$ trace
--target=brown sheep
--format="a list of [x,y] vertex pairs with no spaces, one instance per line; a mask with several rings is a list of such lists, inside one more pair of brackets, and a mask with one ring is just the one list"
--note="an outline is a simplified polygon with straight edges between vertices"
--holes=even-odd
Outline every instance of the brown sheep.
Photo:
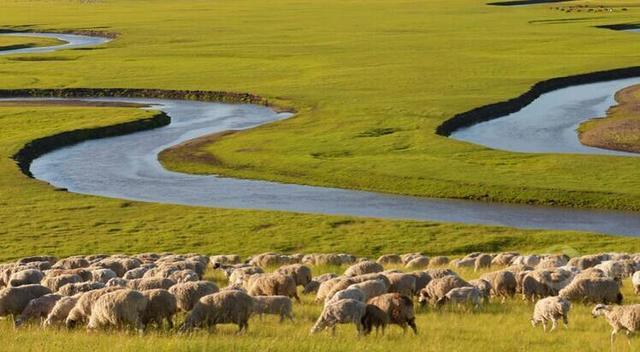
[[158,327],[161,327],[164,320],[166,320],[170,329],[172,329],[174,325],[172,320],[178,309],[176,297],[168,291],[163,289],[150,289],[142,292],[142,295],[147,299],[147,303],[141,317],[142,323],[145,327],[152,322],[157,324]]
[[23,312],[31,300],[35,299],[48,294],[52,293],[50,289],[44,286],[37,284],[26,285],[15,287],[8,287],[0,290],[0,316],[10,315],[15,316]]
[[185,331],[204,326],[215,329],[216,324],[227,324],[232,323],[237,324],[239,328],[239,332],[248,329],[248,325],[249,319],[254,309],[253,307],[254,303],[253,298],[241,291],[233,290],[217,292],[216,293],[202,297],[188,314],[184,323],[180,330]]
[[297,286],[306,286],[312,279],[312,272],[310,268],[304,265],[300,264],[293,264],[289,265],[283,266],[276,270],[276,272],[284,275],[291,276],[295,281]]
[[380,328],[383,336],[386,326],[389,322],[389,318],[386,312],[382,310],[377,306],[372,304],[367,304],[364,316],[362,319],[363,331],[366,336],[371,333],[374,327],[377,335]]
[[86,330],[93,330],[107,326],[123,327],[132,326],[141,331],[145,329],[142,320],[142,316],[145,311],[148,301],[141,292],[127,289],[122,289],[107,293],[98,298],[93,305],[92,310]]
[[56,294],[48,294],[31,300],[27,305],[20,315],[15,319],[15,327],[19,327],[30,319],[39,318],[43,319],[46,318],[57,302],[63,296]]
[[414,334],[418,333],[415,321],[413,302],[410,297],[401,295],[396,293],[388,293],[373,298],[368,301],[368,303],[376,306],[386,313],[390,324],[395,324],[400,326],[405,332],[408,325],[413,330]]
[[272,296],[281,295],[296,299],[299,303],[300,299],[297,293],[296,283],[292,277],[276,273],[271,273],[269,274],[259,274],[251,276],[248,281],[246,287],[248,294],[252,296]]
[[145,278],[129,280],[127,283],[127,287],[131,289],[141,291],[153,289],[168,289],[174,285],[175,285],[175,281],[169,279],[163,278],[155,278]]
[[198,281],[194,282],[189,282],[179,283],[171,287],[168,291],[176,297],[177,303],[177,307],[181,310],[186,312],[191,310],[198,301],[201,298],[208,295],[219,292],[219,288],[213,282],[205,281]]

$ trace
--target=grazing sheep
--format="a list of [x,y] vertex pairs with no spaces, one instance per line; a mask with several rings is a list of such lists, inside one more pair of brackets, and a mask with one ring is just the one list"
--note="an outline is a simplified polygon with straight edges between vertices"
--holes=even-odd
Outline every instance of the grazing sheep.
[[550,255],[543,258],[541,260],[536,267],[536,269],[551,269],[558,268],[564,266],[568,263],[569,257],[563,254],[556,255]]
[[290,298],[285,296],[257,296],[253,297],[254,303],[253,309],[253,313],[261,316],[261,318],[263,314],[269,314],[278,315],[280,318],[280,322],[283,322],[286,317],[292,321],[293,321],[292,308],[292,302]]
[[353,299],[342,299],[325,305],[321,314],[314,325],[311,329],[311,333],[313,334],[328,328],[332,328],[332,335],[335,335],[335,329],[337,324],[347,324],[351,323],[355,324],[359,335],[364,332],[362,320],[365,315],[367,304]]
[[540,257],[536,255],[528,255],[524,256],[520,255],[521,256],[517,256],[512,260],[511,265],[516,265],[523,266],[534,267],[538,265],[540,261]]
[[30,285],[24,285],[16,287],[12,287],[10,286],[0,290],[0,316],[5,316],[10,315],[15,316],[23,312],[31,300],[35,299],[48,294],[52,293],[50,289],[44,286],[37,284]]
[[473,267],[475,266],[476,258],[474,257],[467,257],[459,259],[453,261],[454,265],[458,268]]
[[636,295],[640,295],[640,271],[636,271],[632,276],[632,284],[634,288],[634,291]]
[[143,291],[153,289],[168,289],[172,286],[176,284],[175,281],[165,278],[157,278],[151,277],[153,278],[145,278],[129,280],[127,283],[127,287],[133,290]]
[[347,287],[350,288],[357,288],[364,292],[365,296],[365,300],[373,298],[388,292],[388,286],[382,280],[376,279],[374,280],[369,280],[353,284]]
[[78,293],[82,292],[86,292],[98,289],[104,288],[105,284],[101,282],[82,282],[78,283],[73,283],[67,284],[62,287],[56,292],[64,296],[72,296]]
[[51,265],[56,264],[54,263],[58,260],[56,257],[50,256],[31,256],[29,257],[25,257],[21,258],[16,261],[16,264],[21,265],[30,263],[35,262],[47,262]]
[[368,301],[367,300],[367,296],[365,292],[359,288],[350,286],[348,288],[338,291],[325,301],[325,304],[343,299],[352,299],[364,302]]
[[429,264],[432,267],[436,267],[448,265],[450,262],[450,261],[449,257],[443,256],[435,256],[430,259]]
[[94,264],[93,263],[93,267],[97,268],[108,269],[114,272],[117,277],[121,277],[126,273],[127,269],[123,259],[115,258],[105,258]]
[[57,302],[63,296],[56,294],[48,294],[43,296],[33,299],[29,302],[25,308],[21,313],[15,320],[15,327],[19,327],[30,319],[39,318],[43,319],[47,317]]
[[492,288],[492,293],[498,297],[502,297],[503,303],[508,297],[512,297],[515,295],[517,286],[517,281],[514,273],[510,271],[506,270],[497,271],[488,273],[486,273],[479,278],[487,280],[491,284]]
[[470,284],[456,275],[449,275],[444,277],[431,280],[424,289],[421,290],[419,294],[419,304],[424,305],[428,302],[434,303],[445,296],[449,291],[455,288],[461,287],[465,287],[470,286]]
[[113,270],[109,269],[96,269],[92,271],[92,280],[98,282],[100,282],[106,284],[110,279],[118,277],[117,276],[117,275]]
[[313,277],[311,281],[306,285],[304,286],[303,293],[306,294],[317,293],[321,284],[322,283],[329,280],[337,277],[337,275],[333,273],[327,273],[319,276]]
[[81,281],[91,281],[93,278],[92,271],[87,268],[78,268],[76,269],[51,269],[44,272],[46,277],[51,277],[65,275],[74,275],[72,274],[78,275],[81,279]]
[[216,264],[237,264],[241,262],[241,260],[240,256],[236,255],[217,255],[209,257],[209,261],[215,270],[217,268]]
[[75,326],[79,323],[86,322],[91,315],[93,304],[103,295],[123,289],[122,287],[115,286],[113,287],[107,287],[100,289],[86,292],[81,295],[74,306],[69,312],[65,320],[65,324],[67,328],[71,328]]
[[398,325],[406,332],[407,324],[413,330],[414,334],[418,333],[415,321],[413,302],[410,297],[401,295],[396,293],[388,293],[373,298],[368,301],[368,303],[376,306],[387,313],[389,323],[392,324]]
[[399,255],[395,254],[386,254],[388,255],[383,255],[379,257],[376,261],[378,263],[382,265],[387,265],[392,264],[390,265],[400,264],[402,263],[402,259]]
[[609,258],[601,255],[585,255],[587,256],[577,257],[571,258],[568,263],[569,265],[574,266],[580,269],[580,270],[584,270],[595,266],[603,261]]
[[406,253],[401,256],[402,263],[403,265],[407,265],[410,261],[416,258],[422,257],[424,255],[421,253]]
[[162,327],[163,320],[166,320],[170,329],[172,329],[174,325],[172,320],[178,309],[176,297],[168,291],[164,289],[154,289],[143,291],[142,294],[146,299],[147,303],[141,317],[142,324],[146,327],[150,323],[156,323],[158,327]]
[[475,258],[474,267],[474,271],[477,271],[484,268],[489,268],[491,265],[493,258],[491,255],[487,254],[481,254]]
[[79,256],[71,257],[62,259],[58,261],[53,265],[52,264],[52,269],[70,269],[85,268],[90,266],[90,262],[83,257]]
[[254,310],[254,301],[252,297],[241,291],[233,290],[217,292],[216,293],[202,297],[195,305],[189,313],[180,331],[185,331],[204,326],[215,329],[216,324],[237,324],[240,332],[247,329],[250,316]]
[[384,270],[383,266],[378,263],[371,261],[362,261],[351,266],[345,270],[344,275],[348,277],[358,276],[366,274],[382,272]]
[[612,306],[601,304],[597,304],[592,311],[592,317],[604,316],[612,328],[610,340],[612,346],[618,333],[622,330],[627,330],[627,336],[629,336],[640,329],[640,304],[617,306]]
[[8,282],[10,286],[17,286],[33,284],[40,284],[40,283],[44,276],[43,272],[37,269],[25,269],[27,270],[22,270],[12,273],[9,278]]
[[428,267],[430,263],[430,258],[427,256],[422,255],[422,256],[415,257],[409,261],[405,264],[405,267],[409,269],[420,269]]
[[480,306],[482,295],[479,289],[475,287],[471,286],[469,287],[461,287],[455,288],[446,293],[444,297],[440,298],[436,303],[436,306],[441,306],[446,303],[457,304],[457,305],[464,304],[470,304],[476,308]]
[[511,265],[512,261],[520,254],[513,252],[504,252],[496,255],[492,260],[491,265],[502,266],[507,266]]
[[415,294],[416,290],[416,278],[413,274],[397,273],[389,273],[384,275],[388,278],[390,284],[388,292],[394,292],[403,295],[411,296]]
[[76,304],[83,293],[77,295],[69,297],[63,297],[58,300],[53,307],[42,324],[44,328],[50,326],[55,323],[59,323],[64,322],[67,318],[70,312]]
[[57,276],[46,276],[42,279],[41,284],[49,288],[52,292],[56,292],[63,286],[70,283],[78,283],[84,281],[79,275],[75,274],[62,274]]
[[168,291],[176,297],[177,303],[177,307],[181,310],[186,312],[191,310],[198,301],[201,298],[208,295],[219,292],[219,289],[215,283],[207,281],[198,281],[194,282],[189,282],[179,283],[171,287]]
[[371,333],[375,326],[376,334],[378,334],[380,328],[383,336],[387,324],[389,323],[388,314],[375,305],[371,304],[367,304],[364,317],[362,319],[363,331],[366,336]]
[[238,284],[243,283],[246,279],[252,275],[257,274],[261,274],[265,272],[261,267],[248,266],[246,267],[234,268],[229,272],[225,271],[228,275],[228,279],[230,284]]
[[559,292],[559,296],[567,299],[571,301],[578,301],[596,303],[613,303],[620,304],[623,299],[618,282],[610,278],[581,278],[573,281]]
[[248,263],[252,265],[264,268],[269,267],[278,266],[286,264],[290,264],[293,260],[288,256],[284,255],[270,252],[266,253],[259,254],[251,258]]
[[107,282],[105,286],[108,287],[127,287],[129,280],[121,278],[112,278]]
[[531,322],[532,326],[535,327],[540,323],[541,323],[545,332],[546,332],[546,322],[551,320],[552,324],[551,331],[556,329],[558,320],[562,319],[565,327],[568,327],[568,315],[571,305],[569,301],[561,297],[555,296],[547,297],[540,300],[535,304],[533,315]]
[[304,265],[300,264],[293,264],[289,265],[283,266],[275,271],[283,275],[291,276],[295,281],[296,285],[301,286],[305,286],[312,281],[312,272],[310,268]]
[[86,330],[94,330],[99,328],[108,326],[123,327],[132,326],[136,328],[140,331],[144,330],[144,326],[142,320],[148,301],[141,292],[127,289],[122,289],[107,293],[98,298],[93,305],[92,310]]
[[122,278],[127,280],[143,278],[144,274],[151,268],[147,267],[141,267],[143,266],[133,269],[130,270],[125,273]]
[[174,281],[174,282],[179,283],[191,281],[198,281],[200,280],[200,276],[194,271],[189,269],[185,269],[183,270],[179,270],[174,272],[170,274],[167,278]]
[[269,296],[282,295],[296,299],[299,303],[300,299],[297,294],[296,283],[292,277],[276,273],[272,273],[270,274],[258,274],[250,277],[247,283],[246,288],[249,295],[254,296]]
[[491,284],[489,281],[482,279],[478,279],[474,280],[470,280],[468,283],[472,286],[478,289],[479,292],[482,299],[486,302],[487,302],[490,295],[492,289]]

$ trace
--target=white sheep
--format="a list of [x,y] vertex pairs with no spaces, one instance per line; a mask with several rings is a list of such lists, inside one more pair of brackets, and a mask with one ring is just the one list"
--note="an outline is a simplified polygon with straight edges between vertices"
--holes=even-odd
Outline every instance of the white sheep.
[[546,324],[548,320],[552,322],[551,332],[556,329],[558,320],[562,318],[565,328],[568,328],[568,315],[571,305],[567,299],[557,296],[551,296],[539,300],[535,305],[533,315],[531,322],[532,326],[535,327],[541,323],[545,332],[547,328]]
[[292,321],[293,321],[292,306],[292,300],[286,296],[279,295],[275,296],[258,296],[252,297],[254,301],[253,309],[253,313],[260,315],[261,318],[263,314],[269,314],[278,315],[280,318],[280,322],[283,322],[286,317]]
[[335,329],[337,324],[347,324],[352,323],[356,325],[358,334],[363,334],[363,327],[362,320],[366,312],[367,304],[353,299],[343,299],[326,304],[320,316],[314,325],[311,330],[312,334],[328,328],[332,328],[332,335],[335,335]]
[[617,333],[622,330],[626,330],[628,336],[629,336],[640,329],[640,304],[617,306],[603,305],[605,304],[597,304],[592,311],[592,317],[604,316],[612,328],[610,339],[611,344],[613,345]]

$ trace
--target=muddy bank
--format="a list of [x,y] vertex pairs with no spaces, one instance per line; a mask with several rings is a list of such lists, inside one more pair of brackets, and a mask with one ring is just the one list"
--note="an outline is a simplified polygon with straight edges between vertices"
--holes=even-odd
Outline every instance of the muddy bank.
[[487,5],[496,6],[519,6],[550,3],[569,2],[573,0],[515,0],[513,1],[509,1],[493,2],[487,3]]
[[609,81],[640,76],[640,66],[625,68],[555,78],[539,82],[535,84],[525,93],[515,98],[506,101],[490,104],[461,113],[444,122],[436,128],[436,134],[443,136],[448,136],[455,131],[461,128],[471,126],[478,123],[493,120],[519,111],[544,94],[555,90],[572,86]]
[[27,34],[32,33],[36,34],[41,32],[63,34],[81,35],[84,36],[101,37],[110,39],[114,39],[118,37],[120,33],[114,32],[101,30],[83,29],[75,29],[65,30],[53,29],[49,30],[21,28],[15,28],[9,29],[5,28],[0,30],[0,34],[15,33]]

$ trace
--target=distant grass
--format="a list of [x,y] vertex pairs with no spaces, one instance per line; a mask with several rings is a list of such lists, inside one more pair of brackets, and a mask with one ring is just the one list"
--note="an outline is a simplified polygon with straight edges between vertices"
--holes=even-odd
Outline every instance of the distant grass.
[[35,47],[61,45],[65,42],[54,38],[23,37],[4,36],[0,35],[0,51],[18,49]]
[[[262,320],[256,317],[251,320],[248,334],[236,335],[236,326],[220,325],[217,333],[209,334],[203,331],[180,335],[175,332],[152,329],[144,336],[122,332],[106,332],[88,333],[82,329],[68,331],[64,329],[41,329],[34,324],[15,331],[7,320],[0,322],[0,332],[3,336],[3,351],[85,351],[89,348],[95,352],[132,351],[265,351],[432,351],[604,351],[609,349],[609,326],[603,318],[593,319],[590,314],[592,305],[574,304],[569,315],[569,329],[565,330],[562,326],[553,333],[543,333],[541,326],[535,329],[529,324],[534,304],[523,302],[519,296],[502,304],[495,300],[474,313],[465,308],[445,307],[439,310],[428,308],[417,308],[418,337],[408,332],[405,336],[398,326],[388,326],[386,336],[357,337],[354,325],[339,326],[336,337],[332,338],[328,331],[310,337],[309,330],[321,312],[321,305],[313,303],[314,296],[302,296],[303,304],[294,304],[295,323],[287,322],[280,324],[275,316],[267,316]],[[627,303],[640,303],[640,299],[633,295],[631,282],[627,279],[622,289]],[[617,351],[628,351],[626,336],[621,333],[615,346]],[[466,279],[475,278],[480,274],[465,270],[460,272]],[[208,273],[208,278],[216,280],[221,285],[226,285],[219,274]],[[637,348],[639,342],[634,338],[633,347]]]

